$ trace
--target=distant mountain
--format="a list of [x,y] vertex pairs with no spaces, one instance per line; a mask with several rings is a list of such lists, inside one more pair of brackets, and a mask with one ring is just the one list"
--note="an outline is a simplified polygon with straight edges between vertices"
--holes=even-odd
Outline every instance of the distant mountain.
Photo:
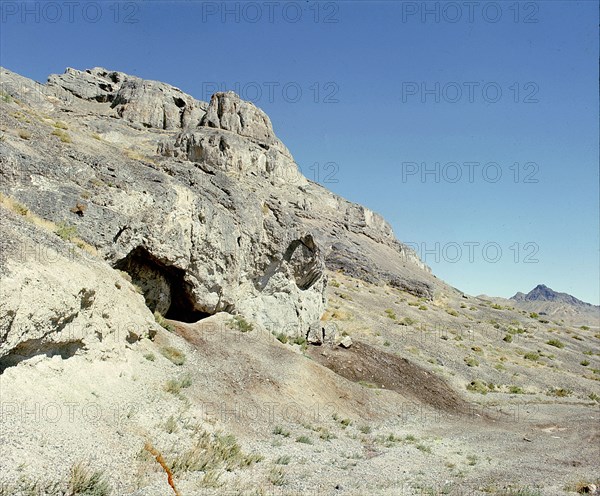
[[527,294],[518,291],[514,296],[509,299],[522,302],[553,302],[566,304],[576,306],[580,306],[593,307],[593,305],[582,301],[567,293],[557,292],[542,284],[539,284]]

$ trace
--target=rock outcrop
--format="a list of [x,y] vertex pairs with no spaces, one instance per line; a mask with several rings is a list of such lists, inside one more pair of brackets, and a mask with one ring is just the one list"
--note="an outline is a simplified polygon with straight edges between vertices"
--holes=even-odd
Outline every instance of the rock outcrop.
[[[144,80],[115,71],[97,68],[86,71],[68,69],[63,75],[50,76],[48,85],[39,85],[2,69],[2,86],[11,98],[22,102],[20,113],[30,115],[25,119],[6,108],[6,123],[16,129],[26,126],[35,139],[26,141],[12,135],[0,143],[2,193],[22,203],[36,215],[75,230],[80,238],[94,247],[108,265],[126,272],[144,296],[148,309],[176,320],[192,322],[221,311],[242,314],[270,330],[304,336],[325,311],[326,267],[372,282],[386,283],[425,298],[432,298],[436,282],[414,252],[397,241],[390,226],[382,217],[366,208],[344,200],[302,176],[288,149],[278,139],[266,113],[232,93],[216,93],[208,105],[164,83]],[[87,287],[69,290],[68,308],[78,305]],[[27,100],[35,89],[40,98]],[[16,310],[9,304],[4,312]],[[61,327],[60,317],[53,327]]]
[[171,130],[197,126],[206,114],[207,103],[196,100],[179,89],[161,82],[145,80],[119,72],[98,68],[82,71],[68,68],[64,74],[49,76],[48,86],[68,91],[77,98],[99,102],[109,102],[120,117],[132,123],[136,123],[145,127]]

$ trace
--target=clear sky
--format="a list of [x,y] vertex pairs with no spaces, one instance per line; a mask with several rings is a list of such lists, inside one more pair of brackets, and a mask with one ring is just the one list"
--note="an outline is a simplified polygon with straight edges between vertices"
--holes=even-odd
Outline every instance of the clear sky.
[[598,1],[483,2],[293,2],[154,2],[15,2],[4,0],[1,4],[0,64],[41,82],[68,67],[82,69],[101,66],[172,84],[200,99],[208,99],[215,89],[234,89],[269,113],[278,135],[290,149],[305,174],[347,198],[372,208],[390,221],[398,238],[416,247],[436,275],[468,293],[508,296],[541,283],[598,305],[599,301],[599,254]]

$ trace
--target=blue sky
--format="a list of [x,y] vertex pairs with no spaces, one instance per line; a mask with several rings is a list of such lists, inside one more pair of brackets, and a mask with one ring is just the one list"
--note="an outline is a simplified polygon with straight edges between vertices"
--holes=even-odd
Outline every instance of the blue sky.
[[[29,2],[25,13],[22,2],[3,1],[0,16],[1,65],[42,82],[52,73],[62,73],[67,66],[81,69],[100,66],[170,83],[201,99],[208,99],[213,88],[235,89],[269,113],[277,133],[291,151],[305,174],[345,197],[374,209],[390,221],[398,238],[416,247],[436,275],[468,293],[508,296],[541,283],[593,303],[599,304],[598,41],[598,2],[484,2],[467,7],[468,2],[155,2],[80,2],[69,11],[68,2]],[[499,170],[503,176],[492,183]]]

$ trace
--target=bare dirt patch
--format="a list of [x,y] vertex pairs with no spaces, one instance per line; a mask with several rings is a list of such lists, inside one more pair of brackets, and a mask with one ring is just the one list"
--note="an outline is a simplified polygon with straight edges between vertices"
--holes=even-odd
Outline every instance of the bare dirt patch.
[[429,372],[405,358],[382,351],[361,342],[356,342],[348,349],[330,346],[314,347],[309,348],[309,355],[317,362],[349,380],[379,388],[395,391],[406,397],[440,410],[450,413],[468,413],[470,404],[463,399],[441,378]]

